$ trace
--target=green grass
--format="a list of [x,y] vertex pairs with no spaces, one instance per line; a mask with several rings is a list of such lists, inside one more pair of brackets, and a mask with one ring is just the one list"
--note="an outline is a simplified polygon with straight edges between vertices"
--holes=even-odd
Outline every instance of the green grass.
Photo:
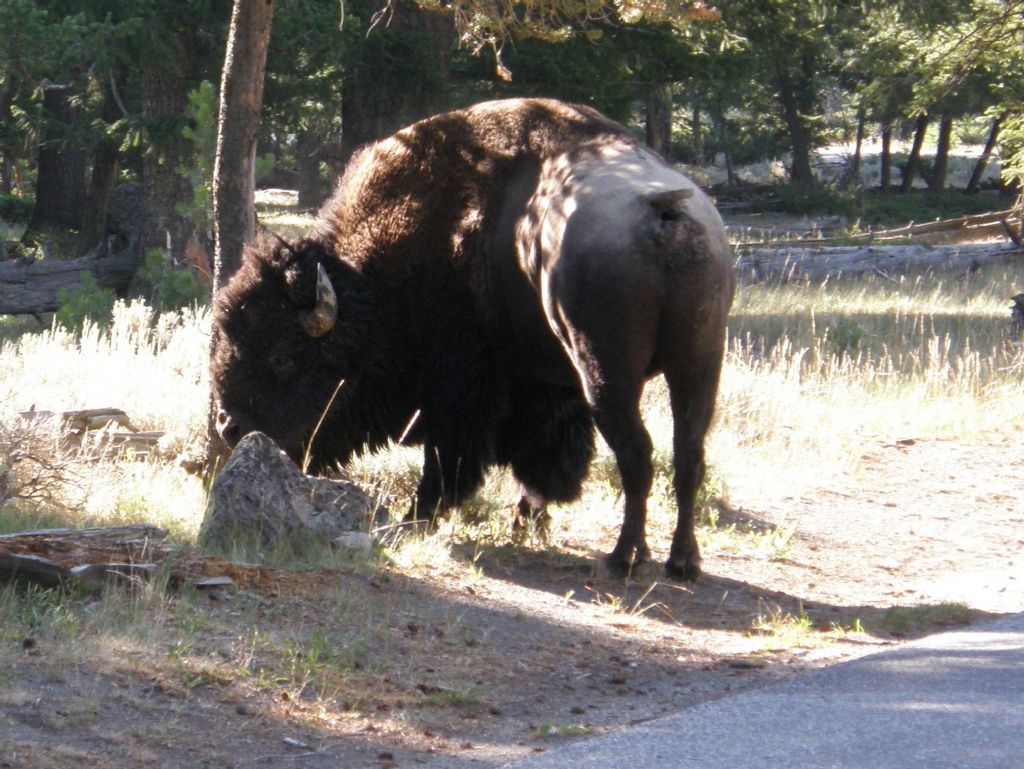
[[592,726],[584,724],[561,723],[559,724],[543,724],[535,728],[534,733],[536,737],[543,739],[580,737],[590,735],[595,731]]
[[948,603],[920,605],[909,607],[894,607],[885,611],[881,617],[865,624],[871,632],[902,638],[920,635],[940,629],[967,626],[974,620],[974,613],[969,607],[958,603]]
[[66,526],[66,518],[58,511],[42,509],[34,505],[23,505],[9,504],[0,508],[0,534],[7,534],[40,529],[59,528]]
[[949,219],[994,211],[1006,210],[1012,206],[1012,199],[986,194],[969,195],[961,192],[949,191],[937,194],[926,191],[917,190],[906,194],[885,194],[875,191],[865,191],[858,195],[852,213],[860,220],[861,225],[887,228],[903,226],[909,222],[919,223],[943,219]]
[[776,607],[769,609],[764,605],[750,624],[750,634],[763,639],[763,650],[771,652],[787,651],[799,648],[814,648],[832,642],[831,638],[819,632],[811,618],[803,611],[793,614]]

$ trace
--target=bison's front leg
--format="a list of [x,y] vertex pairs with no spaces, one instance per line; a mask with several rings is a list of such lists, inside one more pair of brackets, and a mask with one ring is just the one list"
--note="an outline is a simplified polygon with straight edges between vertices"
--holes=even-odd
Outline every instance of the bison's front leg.
[[484,322],[478,317],[472,297],[454,274],[440,273],[425,284],[423,304],[432,310],[422,321],[426,347],[418,390],[420,413],[417,435],[422,437],[424,448],[423,474],[408,519],[432,521],[469,497],[480,487],[487,467],[494,463],[496,424],[504,409],[504,384],[493,358]]
[[594,451],[594,424],[589,408],[576,388],[550,387],[520,384],[512,393],[513,407],[503,426],[499,436],[498,461],[503,464],[510,464],[514,474],[522,485],[522,495],[513,517],[513,531],[530,521],[546,523],[551,519],[546,510],[548,502],[568,502],[578,498]]
[[457,504],[457,500],[452,493],[445,494],[445,475],[452,476],[451,471],[447,472],[442,468],[439,452],[436,446],[427,443],[424,448],[424,459],[422,475],[406,518],[406,522],[425,522],[433,525],[439,517],[443,517],[450,507]]
[[406,520],[433,522],[476,492],[482,483],[486,469],[492,460],[486,433],[481,424],[471,421],[463,422],[458,415],[450,414],[433,429],[428,428],[428,436],[424,446],[423,473]]

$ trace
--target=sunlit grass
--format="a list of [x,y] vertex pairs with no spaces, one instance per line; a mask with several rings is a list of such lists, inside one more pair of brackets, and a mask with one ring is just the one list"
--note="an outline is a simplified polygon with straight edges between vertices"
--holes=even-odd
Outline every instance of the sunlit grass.
[[[941,437],[968,440],[1015,435],[1024,424],[1024,352],[1010,331],[1007,297],[1024,289],[1024,267],[1002,266],[961,273],[918,274],[893,278],[871,275],[811,284],[740,286],[729,326],[729,338],[715,422],[708,443],[708,459],[716,473],[714,495],[727,496],[731,477],[756,470],[777,486],[820,480],[822,473],[856,469],[864,440]],[[148,522],[170,528],[177,539],[192,540],[206,506],[203,484],[178,467],[178,457],[203,450],[208,400],[209,313],[203,310],[154,316],[149,307],[118,304],[108,329],[88,324],[79,336],[58,327],[23,334],[0,345],[1,424],[30,409],[61,411],[112,406],[126,411],[138,429],[166,431],[158,461],[91,464],[69,486],[65,498],[77,521],[96,523]],[[621,491],[614,459],[601,442],[580,502],[556,508],[562,541],[607,550],[620,522]],[[371,488],[400,520],[418,481],[422,458],[416,447],[399,447],[357,460],[350,469],[354,477]],[[648,386],[642,408],[655,445],[656,476],[650,506],[652,527],[670,529],[674,521],[671,476],[672,421],[664,385],[657,379]],[[494,471],[451,536],[499,541],[508,535],[506,518],[519,490],[508,474]],[[392,555],[396,564],[432,563],[431,543],[405,537]]]
[[[795,446],[841,450],[859,434],[869,432],[888,436],[970,438],[982,435],[1010,435],[1023,425],[1019,404],[1024,393],[1024,357],[1019,339],[1011,332],[1007,298],[1024,285],[1024,268],[989,267],[966,278],[920,275],[888,280],[874,275],[812,285],[742,286],[730,323],[730,342],[722,382],[717,433],[732,445],[788,450]],[[803,464],[813,464],[806,455]]]
[[56,325],[40,333],[27,333],[0,346],[0,425],[16,425],[20,413],[36,410],[58,413],[71,410],[110,407],[125,410],[136,429],[163,431],[159,460],[111,462],[79,457],[76,463],[73,449],[63,454],[60,464],[66,470],[65,487],[58,500],[65,523],[73,525],[108,525],[142,521],[168,528],[176,539],[194,540],[206,504],[202,482],[179,467],[180,459],[200,450],[205,434],[205,418],[208,405],[208,364],[209,316],[206,310],[164,314],[158,317],[141,302],[117,304],[108,328],[87,323],[79,336]]

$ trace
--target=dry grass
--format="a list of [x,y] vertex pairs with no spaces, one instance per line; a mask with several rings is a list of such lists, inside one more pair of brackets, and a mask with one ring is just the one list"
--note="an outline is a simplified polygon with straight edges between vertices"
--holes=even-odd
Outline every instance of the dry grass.
[[1010,328],[1007,298],[1024,286],[1024,268],[1016,266],[986,268],[969,275],[912,275],[889,280],[875,275],[813,285],[749,286],[741,289],[730,323],[730,341],[710,453],[727,478],[730,464],[758,459],[777,479],[821,477],[822,468],[848,468],[859,459],[853,450],[867,436],[889,441],[938,437],[965,440],[1013,435],[1024,422],[1019,406],[1024,393],[1024,350]]
[[[1006,298],[1024,286],[1024,268],[990,267],[969,275],[920,275],[889,279],[873,276],[810,285],[742,286],[730,322],[730,338],[715,426],[709,440],[709,457],[727,486],[732,467],[761,467],[766,475],[783,484],[819,474],[822,466],[849,469],[858,459],[851,449],[867,435],[893,440],[933,437],[956,438],[1014,434],[1023,424],[1019,404],[1024,394],[1024,355],[1019,341],[1010,337]],[[33,408],[56,411],[111,406],[126,410],[138,428],[166,430],[161,462],[105,464],[85,473],[86,488],[69,491],[67,502],[86,520],[111,523],[143,519],[172,528],[185,541],[194,537],[204,505],[202,484],[176,467],[178,456],[197,450],[204,435],[208,385],[206,359],[209,317],[205,311],[156,316],[141,303],[117,305],[109,330],[88,324],[79,337],[57,326],[41,333],[28,333],[0,347],[1,423]],[[401,511],[418,478],[420,457],[416,449],[396,449],[356,461],[352,471]],[[618,481],[613,459],[602,446],[581,502],[559,511],[574,532],[581,521],[612,531],[617,525]],[[645,394],[644,408],[655,445],[658,471],[651,517],[671,520],[670,469],[671,423],[664,387],[656,380]],[[506,474],[496,472],[471,506],[472,536],[505,537],[503,524],[490,521],[516,492]]]
[[72,522],[102,524],[144,520],[170,527],[178,537],[194,538],[204,506],[204,491],[200,482],[177,467],[179,457],[197,449],[203,436],[208,398],[207,356],[209,316],[206,311],[163,314],[157,318],[142,302],[116,305],[109,329],[87,323],[79,336],[56,325],[44,332],[27,334],[0,346],[0,392],[3,404],[0,424],[15,425],[21,412],[33,410],[60,412],[77,409],[110,407],[124,409],[139,430],[164,430],[160,448],[163,461],[82,463],[59,501]]

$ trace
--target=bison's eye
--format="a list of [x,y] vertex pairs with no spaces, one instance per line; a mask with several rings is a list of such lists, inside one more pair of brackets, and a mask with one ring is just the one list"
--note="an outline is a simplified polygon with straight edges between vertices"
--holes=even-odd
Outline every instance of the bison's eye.
[[285,377],[291,374],[294,368],[294,362],[291,356],[281,352],[277,352],[270,355],[268,359],[268,363],[273,372],[280,377]]

